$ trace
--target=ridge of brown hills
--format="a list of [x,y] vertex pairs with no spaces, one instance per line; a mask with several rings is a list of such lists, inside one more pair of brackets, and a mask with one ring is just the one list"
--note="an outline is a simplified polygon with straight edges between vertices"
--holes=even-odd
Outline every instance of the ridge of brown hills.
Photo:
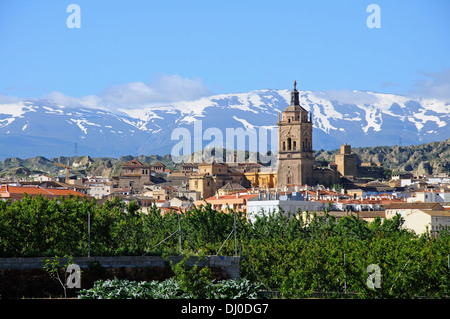
[[[69,164],[72,168],[71,173],[79,175],[92,175],[110,177],[119,173],[123,164],[133,158],[150,165],[160,162],[170,169],[177,169],[178,165],[173,162],[170,155],[144,155],[134,156],[128,155],[117,158],[107,157],[74,156],[70,157],[61,156],[49,159],[41,156],[25,159],[21,159],[17,157],[3,159],[0,163],[0,177],[25,177],[36,174],[61,175],[63,169],[54,163]],[[445,140],[417,145],[401,146],[397,145],[391,146],[360,147],[352,148],[352,152],[358,156],[360,163],[382,163],[385,169],[389,169],[393,173],[411,173],[415,176],[423,176],[450,173],[450,138]],[[316,163],[322,166],[334,161],[334,155],[340,151],[338,149],[329,151],[321,149],[314,152]]]

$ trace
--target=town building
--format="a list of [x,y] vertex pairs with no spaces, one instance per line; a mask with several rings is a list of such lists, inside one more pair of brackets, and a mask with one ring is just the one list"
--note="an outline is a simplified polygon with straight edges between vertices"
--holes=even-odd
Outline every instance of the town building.
[[281,186],[293,184],[298,185],[314,185],[319,184],[329,186],[339,183],[340,176],[337,170],[326,168],[315,168],[314,163],[312,133],[312,115],[300,105],[299,97],[299,93],[296,88],[296,81],[294,81],[294,87],[291,93],[290,105],[278,117],[278,156],[276,186]]
[[277,213],[282,211],[284,215],[291,215],[306,211],[312,212],[323,211],[326,207],[325,203],[318,201],[307,201],[301,192],[282,192],[278,193],[260,192],[259,194],[251,199],[247,203],[247,216],[249,220],[254,221],[258,215],[259,217],[273,213]]
[[419,235],[426,233],[435,234],[441,230],[446,229],[450,229],[450,211],[447,210],[439,203],[434,202],[430,203],[422,203],[417,202],[413,203],[396,203],[389,205],[385,208],[386,219],[390,219],[399,214],[404,221],[403,228],[412,230]]
[[340,152],[335,155],[335,159],[333,165],[336,165],[336,168],[339,173],[341,177],[354,181],[358,179],[368,178],[373,179],[380,179],[384,178],[384,167],[382,163],[374,163],[370,162],[360,163],[360,160],[356,154],[351,151],[351,146],[346,143],[340,146]]
[[166,183],[160,183],[151,186],[142,193],[142,195],[153,198],[153,199],[158,200],[170,200],[173,196],[177,190],[176,188]]
[[186,197],[182,196],[174,196],[176,197],[172,197],[169,201],[170,207],[175,207],[183,210],[187,210],[192,208],[193,206],[193,202]]
[[275,168],[269,167],[262,167],[258,168],[253,168],[248,171],[244,173],[246,179],[248,180],[251,187],[258,187],[262,189],[272,188],[277,186],[277,172]]
[[35,187],[39,187],[53,189],[71,189],[75,191],[83,194],[88,195],[89,188],[90,187],[80,183],[71,184],[73,183],[65,183],[64,181],[50,180],[48,181],[19,181],[15,183],[14,184],[14,185],[28,187],[28,186]]
[[114,183],[116,187],[121,188],[129,188],[138,191],[142,189],[147,185],[154,184],[151,180],[151,166],[148,164],[140,162],[135,158],[130,161],[126,162],[122,167],[120,174],[112,178]]
[[112,183],[108,182],[100,181],[91,181],[93,182],[88,182],[83,185],[90,187],[88,188],[87,194],[97,199],[101,199],[105,197],[108,197],[113,191],[113,187]]
[[217,194],[203,200],[197,201],[193,203],[197,206],[211,204],[211,207],[216,210],[227,212],[232,209],[246,213],[247,211],[247,207],[249,200],[258,196],[260,196],[256,193],[252,194],[246,193],[237,193],[221,196]]
[[446,203],[450,203],[450,192],[442,191],[436,191],[432,190],[430,191],[422,191],[414,192],[412,197],[408,198],[407,201],[410,202],[433,202]]
[[203,162],[198,164],[198,173],[189,176],[189,190],[199,192],[202,198],[207,198],[213,196],[222,187],[229,183],[236,183],[242,186],[247,185],[248,181],[245,177],[244,173],[235,171],[229,168],[227,164],[214,162],[210,163]]
[[237,183],[232,183],[230,182],[218,189],[217,194],[220,196],[226,195],[238,192],[241,192],[247,190],[243,186]]
[[153,171],[156,173],[163,174],[165,173],[166,166],[160,162],[158,162],[156,163],[151,166]]
[[314,182],[313,171],[314,161],[312,145],[312,117],[308,115],[308,111],[301,106],[299,100],[299,93],[296,88],[296,81],[294,81],[294,87],[291,93],[291,99],[290,104],[285,110],[281,112],[281,120],[279,114],[277,123],[278,129],[278,158],[277,185],[283,185],[294,184],[301,185],[305,184],[312,185]]
[[40,174],[42,175],[37,175],[32,177],[33,179],[33,181],[39,182],[54,181],[55,179],[54,177],[46,174]]
[[[334,217],[336,223],[338,223],[340,219],[347,217],[354,216],[359,219],[365,221],[369,223],[373,222],[378,217],[382,223],[385,218],[385,211],[375,211],[359,212],[337,211],[327,211],[328,218]],[[313,213],[304,211],[301,215],[305,224],[309,224],[313,216]],[[324,217],[326,213],[322,211],[314,212],[316,217]],[[299,218],[299,216],[296,217]]]
[[347,143],[340,146],[340,153],[335,154],[335,164],[336,162],[338,172],[344,177],[349,178],[354,178],[357,176],[357,172],[358,160],[357,155],[351,152],[351,145],[347,145]]

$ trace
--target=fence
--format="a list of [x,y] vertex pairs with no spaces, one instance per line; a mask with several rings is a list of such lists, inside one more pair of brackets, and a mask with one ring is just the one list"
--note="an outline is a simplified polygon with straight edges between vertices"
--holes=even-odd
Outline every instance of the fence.
[[[82,269],[81,277],[82,289],[90,288],[96,280],[116,277],[120,279],[125,279],[139,281],[163,280],[172,276],[169,260],[176,264],[182,260],[183,256],[171,256],[166,259],[160,256],[119,256],[117,257],[74,257],[72,261]],[[34,257],[30,258],[0,258],[0,298],[44,297],[57,295],[61,295],[61,288],[43,269],[45,262],[50,257]],[[207,256],[199,261],[197,257],[190,257],[187,263],[188,267],[196,264],[200,267],[209,267],[213,270],[213,274],[219,279],[239,279],[240,265],[240,257],[232,256]],[[66,264],[67,258],[60,258],[60,265]],[[71,288],[69,296],[75,297],[75,290]],[[96,261],[97,269],[91,267]],[[98,266],[101,266],[101,274]]]

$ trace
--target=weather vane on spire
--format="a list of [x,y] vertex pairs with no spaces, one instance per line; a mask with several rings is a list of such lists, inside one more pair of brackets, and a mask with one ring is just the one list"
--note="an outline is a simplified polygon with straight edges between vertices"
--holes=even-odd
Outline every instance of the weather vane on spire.
[[294,90],[296,90],[296,84],[297,84],[296,80],[294,80]]

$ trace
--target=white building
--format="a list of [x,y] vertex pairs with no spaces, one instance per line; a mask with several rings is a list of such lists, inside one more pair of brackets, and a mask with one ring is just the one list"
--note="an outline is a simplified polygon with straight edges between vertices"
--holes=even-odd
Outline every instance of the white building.
[[88,191],[88,195],[89,195],[98,199],[105,197],[110,195],[112,191],[112,186],[110,183],[98,182],[92,182],[88,184],[89,188]]
[[434,202],[443,203],[450,202],[450,192],[445,192],[425,191],[423,192],[415,192],[415,196],[411,197],[407,199],[407,202],[413,203],[414,202],[420,202],[427,203]]
[[446,228],[450,230],[450,212],[445,210],[443,206],[438,203],[415,203],[397,203],[386,206],[385,215],[386,219],[392,219],[397,213],[403,218],[404,222],[403,227],[412,230],[419,235],[428,232],[434,233]]
[[287,195],[266,195],[262,193],[257,197],[247,200],[247,215],[249,220],[254,221],[256,216],[263,216],[275,212],[280,212],[280,207],[286,216],[289,213],[297,213],[299,209],[302,212],[306,211],[313,212],[323,211],[328,206],[323,203],[318,201],[310,201],[304,200],[303,195],[299,192],[294,192]]
[[43,182],[47,181],[51,181],[55,180],[52,176],[48,175],[44,175],[46,174],[42,175],[39,175],[33,176],[33,181]]
[[187,198],[183,196],[184,197],[174,197],[169,200],[170,204],[170,207],[176,207],[184,209],[191,209],[194,203]]

